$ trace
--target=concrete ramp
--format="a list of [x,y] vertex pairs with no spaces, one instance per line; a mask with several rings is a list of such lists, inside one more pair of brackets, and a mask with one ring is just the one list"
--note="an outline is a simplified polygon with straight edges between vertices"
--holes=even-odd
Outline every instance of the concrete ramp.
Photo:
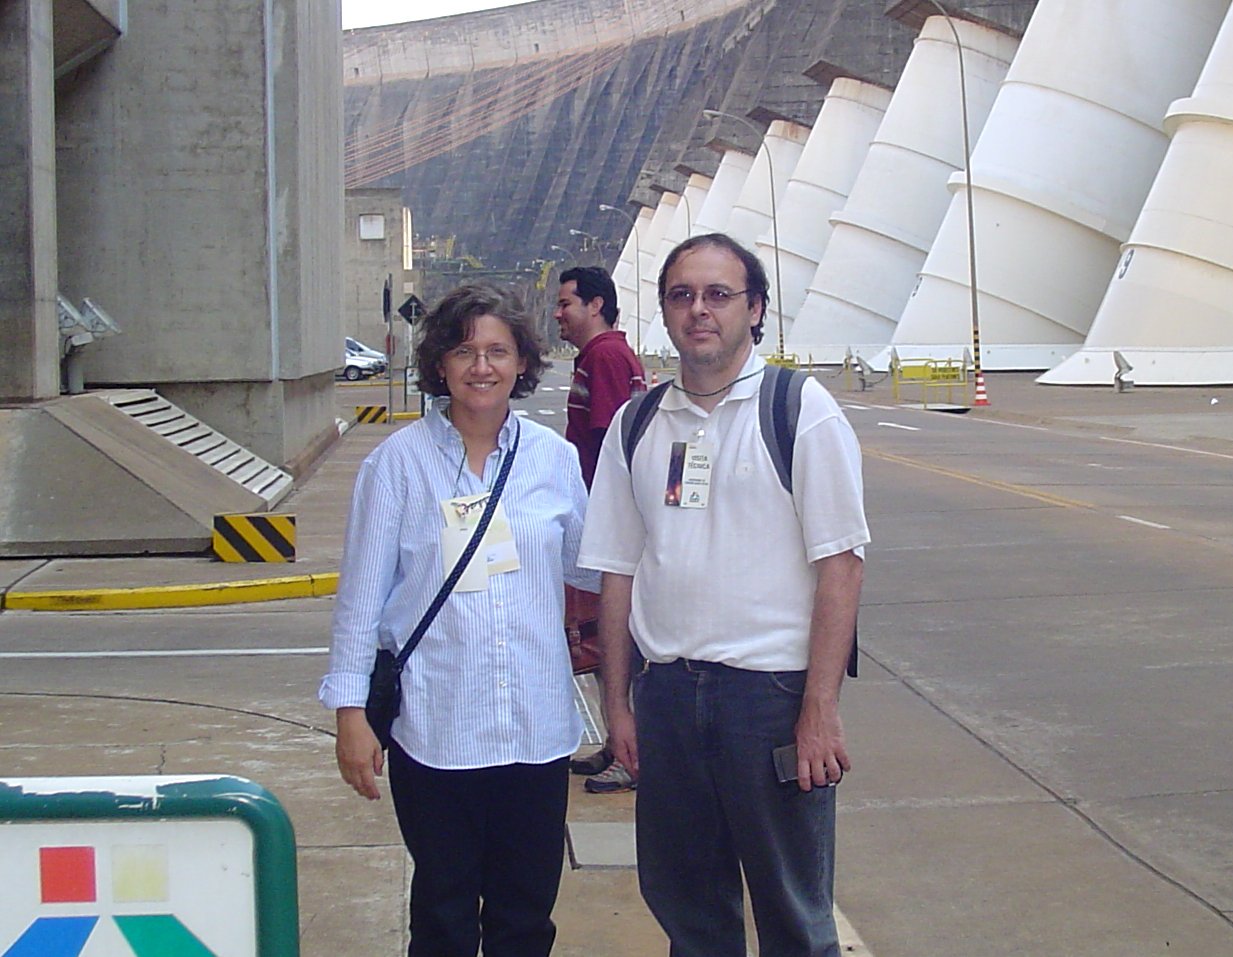
[[[210,543],[215,513],[268,511],[290,488],[291,477],[248,454],[255,461],[232,477],[112,404],[115,397],[134,397],[134,390],[63,397],[34,406],[0,409],[0,557],[168,553],[205,551]],[[265,495],[240,483],[257,464],[283,477],[266,476]],[[165,416],[179,410],[162,400]]]

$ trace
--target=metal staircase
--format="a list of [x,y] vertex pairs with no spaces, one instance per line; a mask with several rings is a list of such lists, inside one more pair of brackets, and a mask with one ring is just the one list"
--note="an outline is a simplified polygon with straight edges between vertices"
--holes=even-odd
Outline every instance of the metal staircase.
[[181,409],[151,389],[128,389],[100,393],[112,406],[248,490],[264,499],[271,508],[291,490],[293,480],[290,474],[272,465]]

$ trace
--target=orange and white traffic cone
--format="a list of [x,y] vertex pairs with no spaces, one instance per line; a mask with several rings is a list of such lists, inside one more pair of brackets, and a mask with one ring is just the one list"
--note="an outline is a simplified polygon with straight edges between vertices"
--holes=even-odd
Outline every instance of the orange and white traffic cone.
[[973,403],[974,406],[990,406],[986,391],[983,372],[977,372],[975,376],[975,393]]

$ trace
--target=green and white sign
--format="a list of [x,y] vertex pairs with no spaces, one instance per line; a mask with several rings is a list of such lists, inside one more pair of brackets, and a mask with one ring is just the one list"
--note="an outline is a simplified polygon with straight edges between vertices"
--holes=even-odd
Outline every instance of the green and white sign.
[[298,927],[294,835],[286,815],[274,797],[255,783],[234,777],[195,776],[174,778],[134,777],[0,779],[0,871],[7,885],[0,899],[0,957],[298,957]]

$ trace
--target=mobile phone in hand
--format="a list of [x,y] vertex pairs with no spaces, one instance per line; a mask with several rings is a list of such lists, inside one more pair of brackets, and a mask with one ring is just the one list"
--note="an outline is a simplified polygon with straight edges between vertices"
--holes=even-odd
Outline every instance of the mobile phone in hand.
[[[772,749],[772,758],[777,779],[779,783],[786,783],[798,781],[797,760],[797,748],[795,744],[790,744]],[[839,779],[835,781],[829,781],[823,786],[834,787],[842,779],[842,769]]]
[[779,783],[786,783],[798,780],[797,761],[797,748],[795,744],[789,744],[772,749],[772,758],[777,779]]

